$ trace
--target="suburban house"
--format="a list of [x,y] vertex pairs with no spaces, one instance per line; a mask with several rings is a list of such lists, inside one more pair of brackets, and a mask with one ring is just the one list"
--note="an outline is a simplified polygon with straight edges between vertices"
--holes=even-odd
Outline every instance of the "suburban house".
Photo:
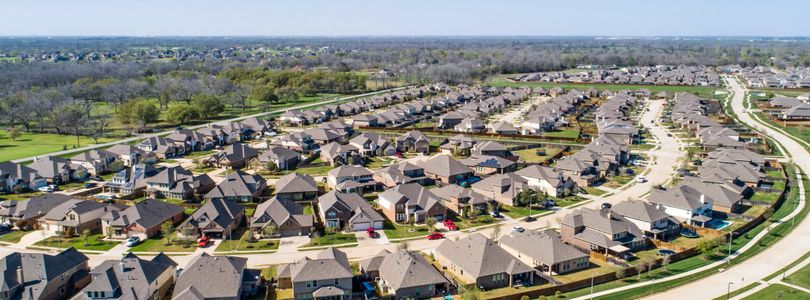
[[162,224],[166,222],[171,222],[173,226],[182,221],[184,209],[180,206],[154,199],[147,199],[121,210],[110,210],[101,217],[102,225],[102,233],[114,239],[124,239],[135,236],[145,239],[161,233]]
[[321,251],[311,258],[307,257],[302,260],[279,266],[278,271],[278,287],[284,289],[292,289],[294,299],[311,299],[344,300],[352,299],[353,276],[351,267],[345,253],[333,247],[329,247]]
[[469,188],[465,188],[454,184],[450,184],[442,187],[433,188],[428,190],[443,200],[443,204],[451,211],[458,215],[465,216],[469,216],[472,208],[476,209],[479,214],[486,214],[489,209],[489,204],[495,201]]
[[323,128],[313,128],[305,131],[308,135],[310,135],[315,144],[323,146],[329,143],[335,142],[339,142],[344,136],[332,130]]
[[362,159],[359,153],[359,149],[351,144],[344,145],[337,142],[332,142],[320,147],[320,155],[321,161],[328,163],[332,166],[355,164],[361,163]]
[[484,141],[473,145],[472,154],[487,156],[495,156],[503,158],[507,158],[512,156],[512,154],[507,147],[502,144],[495,141]]
[[279,146],[275,146],[261,152],[254,161],[259,169],[266,169],[269,162],[273,162],[275,165],[277,170],[290,170],[295,169],[301,160],[301,156],[298,152]]
[[505,205],[512,206],[517,206],[513,199],[523,190],[532,188],[528,184],[528,180],[514,173],[507,173],[505,174],[497,174],[483,179],[477,182],[472,185],[472,190]]
[[16,228],[21,229],[29,228],[37,223],[38,219],[43,216],[62,203],[72,199],[72,197],[64,194],[51,193],[32,197],[30,199],[18,201],[12,200],[7,200],[0,202],[0,222],[13,224]]
[[502,174],[516,170],[517,164],[513,161],[502,157],[496,156],[474,154],[469,157],[461,160],[460,162],[465,165],[474,170],[475,174],[479,175]]
[[[313,224],[313,216],[310,214],[305,214],[303,206],[290,199],[281,200],[276,197],[274,197],[257,205],[255,212],[250,221],[249,226],[255,237],[270,238],[278,236],[280,237],[297,236],[308,236],[312,230]],[[266,226],[275,226],[275,233],[271,236],[267,236]]]
[[387,217],[394,222],[402,224],[407,223],[409,219],[413,219],[415,223],[423,223],[425,219],[431,217],[435,218],[440,222],[444,220],[447,213],[447,207],[443,206],[443,200],[422,186],[416,183],[410,183],[397,186],[387,190],[379,195],[377,202],[379,206]]
[[70,199],[63,202],[59,205],[53,208],[47,213],[39,219],[39,226],[44,230],[52,233],[61,232],[65,235],[73,235],[77,236],[83,233],[84,229],[93,232],[100,232],[101,222],[101,217],[113,210],[120,210],[123,208],[118,205],[109,205],[89,200],[84,200]]
[[613,213],[609,210],[597,210],[586,208],[579,208],[564,216],[560,224],[560,231],[563,241],[583,251],[593,251],[607,255],[622,257],[626,256],[631,251],[646,247],[647,241],[643,232],[636,225],[617,213]]
[[519,259],[524,263],[537,269],[549,275],[556,275],[563,274],[585,269],[590,266],[589,255],[563,242],[561,236],[555,230],[546,230],[542,231],[532,231],[518,232],[514,231],[507,235],[501,236],[498,242],[503,249]]
[[245,207],[236,203],[237,202],[221,199],[212,199],[207,201],[182,223],[177,229],[178,237],[189,237],[196,238],[204,235],[216,238],[227,238],[244,222],[244,213]]
[[[205,252],[191,260],[177,277],[171,298],[177,300],[218,299],[232,299],[236,300],[256,294],[258,289],[262,282],[260,270],[247,268],[247,258],[228,256],[211,256]],[[220,273],[222,276],[215,275]]]
[[353,138],[349,141],[349,145],[356,147],[361,155],[366,156],[385,156],[394,155],[396,152],[396,148],[391,146],[390,141],[386,138],[377,133],[369,132],[366,133],[362,133]]
[[104,299],[164,299],[169,297],[168,293],[175,281],[177,264],[166,255],[161,253],[149,260],[142,259],[132,253],[128,253],[119,260],[106,260],[90,271],[91,282],[81,290],[75,299],[97,300]]
[[209,159],[211,163],[219,167],[238,169],[244,167],[252,160],[259,156],[259,150],[250,147],[246,144],[242,143],[235,143],[226,147],[222,151],[215,154]]
[[518,285],[531,286],[534,282],[534,276],[536,270],[500,247],[497,243],[478,233],[473,233],[457,240],[447,239],[443,240],[433,252],[435,259],[449,272],[460,279],[460,284],[473,284],[484,289],[493,289]]
[[560,198],[567,196],[575,192],[576,188],[576,183],[569,177],[560,172],[550,168],[538,165],[531,165],[527,167],[514,172],[514,174],[521,176],[531,188],[535,188],[545,192],[550,196]]
[[103,190],[106,192],[115,194],[121,196],[128,196],[133,195],[138,196],[142,195],[147,185],[146,178],[152,177],[158,174],[160,170],[149,164],[136,164],[132,166],[124,168],[113,176],[111,180],[106,181],[103,186]]
[[275,194],[280,199],[291,199],[297,201],[311,201],[316,199],[319,190],[318,186],[313,177],[306,174],[291,173],[278,179],[275,185]]
[[281,136],[274,141],[274,143],[286,148],[293,150],[302,152],[306,152],[318,148],[313,139],[312,140],[312,136],[304,132],[294,132],[289,134]]
[[416,130],[412,130],[400,136],[396,139],[396,147],[397,151],[402,153],[409,152],[423,153],[424,154],[428,153],[430,148],[430,142],[428,138],[420,131]]
[[11,162],[2,162],[0,165],[0,193],[14,193],[29,190],[35,190],[40,187],[46,186],[47,182],[45,178],[41,177],[35,170],[27,166]]
[[425,175],[429,178],[447,184],[463,184],[473,178],[473,170],[457,160],[448,155],[439,155],[419,164],[424,168]]
[[680,227],[680,221],[666,213],[666,209],[660,205],[638,200],[633,200],[629,201],[622,201],[612,206],[611,211],[620,214],[627,220],[633,223],[644,232],[647,237],[651,239],[664,239],[676,236]]
[[3,284],[0,290],[3,299],[67,299],[90,282],[88,258],[76,249],[71,247],[55,255],[36,253],[25,253],[13,252],[0,259],[0,266],[3,270]]
[[201,195],[206,193],[214,187],[215,183],[207,174],[195,175],[190,171],[178,166],[164,169],[154,176],[146,178],[147,187],[146,192],[146,198],[170,198],[186,200],[194,200],[196,195]]
[[260,174],[249,174],[240,170],[236,170],[230,174],[221,182],[208,192],[204,197],[206,201],[214,199],[224,199],[239,202],[254,202],[267,188],[266,180]]
[[397,164],[388,166],[373,172],[372,177],[375,181],[388,188],[407,183],[416,182],[424,185],[432,183],[433,180],[429,179],[425,176],[423,168],[406,161]]
[[37,158],[28,167],[34,170],[36,174],[48,181],[48,183],[59,185],[68,183],[74,180],[80,180],[85,178],[90,174],[82,167],[72,163],[67,159],[54,156],[45,156],[47,157]]
[[397,299],[418,299],[438,297],[443,295],[448,291],[449,281],[429,262],[419,253],[406,250],[400,250],[393,253],[383,251],[380,255],[360,261],[360,271],[368,277],[374,278],[383,294],[390,295]]
[[500,121],[498,121],[487,125],[489,132],[501,135],[517,135],[521,133],[512,123]]
[[327,174],[326,180],[329,188],[345,192],[356,192],[360,194],[377,190],[378,184],[373,179],[372,172],[361,166],[351,166],[343,165],[329,171]]
[[666,190],[653,189],[648,200],[651,204],[662,207],[665,213],[676,218],[680,221],[692,225],[701,225],[711,220],[713,205],[713,199],[691,186],[686,184],[679,184]]
[[377,213],[367,201],[356,193],[345,193],[337,191],[331,191],[318,198],[318,211],[325,227],[331,227],[341,229],[345,231],[364,231],[371,227],[377,230],[383,229],[384,221],[384,217]]
[[142,163],[146,163],[149,159],[150,155],[152,158],[155,155],[143,150],[131,145],[125,144],[117,144],[105,150],[116,155],[116,159],[122,162],[124,166],[131,166],[135,164]]
[[486,126],[484,122],[480,118],[476,117],[465,117],[462,121],[454,126],[454,130],[458,132],[473,133],[480,133],[486,131]]
[[105,150],[97,149],[93,149],[81,153],[70,158],[71,163],[84,167],[91,175],[98,175],[107,172],[109,164],[116,160],[117,156],[116,154]]

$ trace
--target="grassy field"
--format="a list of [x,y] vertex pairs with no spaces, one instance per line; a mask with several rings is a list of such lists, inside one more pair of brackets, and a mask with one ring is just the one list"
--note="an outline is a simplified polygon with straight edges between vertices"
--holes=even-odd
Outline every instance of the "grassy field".
[[601,91],[606,89],[615,91],[618,90],[635,90],[645,88],[654,93],[662,91],[675,92],[690,92],[698,94],[702,97],[713,98],[719,97],[714,94],[716,90],[722,90],[722,88],[691,86],[666,86],[644,85],[603,84],[587,84],[559,83],[537,82],[514,82],[506,80],[509,77],[513,77],[517,74],[505,74],[491,77],[485,81],[485,85],[498,86],[525,87],[523,86],[549,88],[558,86],[567,90],[574,89],[585,90],[591,88],[595,88]]
[[18,201],[27,200],[31,198],[31,197],[38,196],[44,194],[43,192],[27,192],[29,193],[12,194],[8,194],[0,196],[0,201],[3,200],[9,200]]
[[318,237],[312,237],[311,242],[301,247],[308,247],[327,246],[343,244],[352,243],[356,243],[357,241],[354,233],[347,234],[341,233],[337,233],[335,234],[324,234]]
[[192,252],[196,250],[196,244],[191,247],[185,248],[178,242],[174,241],[176,239],[175,234],[171,234],[173,235],[169,238],[175,242],[169,245],[166,245],[166,240],[160,237],[154,237],[143,241],[139,244],[129,249],[132,252]]
[[807,265],[798,271],[785,278],[784,281],[793,284],[806,288],[810,289],[810,265]]
[[36,246],[40,246],[60,248],[66,248],[73,247],[79,250],[89,250],[106,251],[112,248],[121,242],[117,241],[103,241],[104,237],[100,234],[95,234],[88,236],[86,245],[83,237],[63,238],[55,237],[51,237],[33,244]]
[[22,237],[27,234],[31,231],[13,230],[13,231],[0,235],[0,241],[2,242],[15,243],[19,242]]
[[277,250],[279,246],[279,240],[263,240],[252,242],[248,242],[247,239],[250,232],[245,232],[238,240],[226,239],[222,241],[216,249],[217,252],[236,251],[264,251]]
[[781,300],[806,299],[810,298],[810,294],[805,293],[799,290],[786,286],[778,284],[773,284],[759,291],[742,299],[751,300],[766,300],[777,299]]
[[580,130],[576,129],[566,129],[564,130],[553,131],[547,132],[543,132],[543,136],[547,137],[564,138],[572,138],[570,139],[578,138],[580,133]]
[[[77,141],[75,136],[54,134],[21,132],[21,136],[15,140],[10,139],[6,130],[0,130],[0,162],[8,161],[21,158],[49,153],[62,150],[66,145],[68,149],[73,148]],[[80,137],[79,141],[81,146],[85,146],[94,144],[92,139],[88,137]],[[99,138],[100,143],[111,141],[113,139],[103,138]]]
[[[556,148],[533,148],[531,149],[527,149],[512,151],[513,154],[520,157],[524,161],[527,163],[544,163],[550,159],[550,158],[555,156],[563,150]],[[538,152],[539,150],[543,150],[545,155],[539,155]]]

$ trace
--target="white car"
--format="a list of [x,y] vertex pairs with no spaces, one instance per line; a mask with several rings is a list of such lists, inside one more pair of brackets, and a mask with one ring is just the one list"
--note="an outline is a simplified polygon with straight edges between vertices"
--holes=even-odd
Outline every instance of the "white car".
[[519,226],[515,226],[514,228],[513,226],[513,231],[521,233],[525,231],[525,229],[523,227]]
[[42,186],[44,187],[39,187],[38,190],[40,192],[47,192],[49,193],[54,191],[54,188],[51,186]]
[[643,183],[647,181],[646,177],[640,175],[636,177],[636,182],[639,183]]
[[645,166],[645,163],[642,161],[635,160],[631,163],[635,166]]

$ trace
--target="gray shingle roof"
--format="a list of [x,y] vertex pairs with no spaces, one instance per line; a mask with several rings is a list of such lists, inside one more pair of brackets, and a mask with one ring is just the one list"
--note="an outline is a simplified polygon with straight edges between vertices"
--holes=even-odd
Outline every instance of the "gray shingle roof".
[[451,261],[471,276],[475,278],[502,273],[517,274],[530,272],[534,272],[533,268],[526,265],[500,247],[494,242],[479,233],[473,233],[466,237],[460,238],[457,242],[447,238],[434,250]]
[[448,280],[430,263],[420,254],[403,250],[385,255],[380,263],[379,270],[379,275],[392,289],[397,290],[403,288],[418,287],[428,285],[449,284]]
[[531,231],[526,231],[522,233],[516,232],[500,237],[499,242],[503,247],[507,247],[515,250],[520,253],[549,266],[567,261],[589,257],[589,255],[580,251],[573,247],[564,243],[557,232],[552,230],[548,230],[539,232]]
[[128,226],[132,224],[138,224],[147,229],[155,227],[170,219],[174,216],[183,212],[183,207],[155,199],[147,199],[121,211],[112,210],[106,213],[102,218],[109,221],[111,226]]
[[155,292],[162,283],[157,281],[160,275],[170,269],[174,272],[175,263],[169,259],[162,253],[152,259],[151,261],[142,259],[131,253],[129,253],[119,260],[108,260],[95,267],[91,272],[92,282],[83,289],[79,294],[83,294],[86,291],[114,291],[115,294],[111,295],[113,299],[145,299],[151,296]]
[[[246,268],[247,258],[228,256],[211,256],[204,253],[189,262],[177,278],[172,299],[198,299],[217,298],[238,299],[243,274]],[[203,294],[205,298],[195,298]]]
[[276,187],[275,194],[284,193],[311,192],[318,192],[318,187],[313,177],[306,174],[291,173],[278,179],[275,186]]

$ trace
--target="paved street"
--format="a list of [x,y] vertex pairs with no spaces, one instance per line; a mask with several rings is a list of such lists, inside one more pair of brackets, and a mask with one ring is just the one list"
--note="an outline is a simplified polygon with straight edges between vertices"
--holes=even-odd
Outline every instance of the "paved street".
[[[733,291],[739,289],[752,282],[758,281],[767,276],[794,262],[810,250],[810,222],[810,218],[805,218],[792,232],[764,251],[746,261],[723,272],[668,291],[651,297],[655,299],[671,299],[675,300],[690,299],[709,299],[727,294],[728,283],[732,283],[730,290]],[[810,169],[810,154],[798,143],[779,130],[772,129],[755,120],[746,113],[743,104],[746,89],[735,80],[727,79],[733,92],[732,107],[739,120],[749,125],[770,137],[780,142],[793,158],[793,162],[806,172]]]

